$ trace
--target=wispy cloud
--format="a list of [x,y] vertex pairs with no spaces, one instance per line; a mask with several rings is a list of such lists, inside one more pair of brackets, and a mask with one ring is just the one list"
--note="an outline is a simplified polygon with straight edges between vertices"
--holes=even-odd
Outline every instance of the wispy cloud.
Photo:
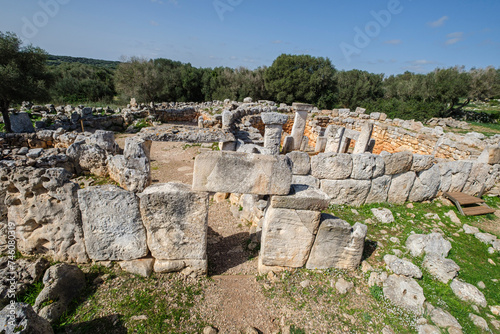
[[161,0],[151,0],[152,4],[153,3],[163,4],[163,1]]
[[394,39],[392,40],[388,40],[384,42],[384,44],[397,45],[404,43],[401,41],[403,40],[398,39]]
[[152,26],[159,26],[159,23],[153,20],[151,20],[150,23]]
[[444,16],[439,19],[435,21],[431,22],[428,22],[427,25],[433,28],[437,28],[443,26],[444,24],[449,18],[448,16]]
[[437,65],[440,63],[435,61],[423,59],[408,61],[405,62],[409,65],[402,67],[403,70],[407,70],[412,72],[421,73],[425,73],[430,71],[431,69],[427,66],[432,65]]
[[453,32],[455,33],[451,33],[446,36],[448,38],[445,43],[447,45],[451,45],[455,44],[463,39],[463,32]]
[[422,59],[420,60],[407,61],[408,64],[415,65],[420,65],[420,66],[424,65],[437,64],[437,63],[438,62],[429,60]]
[[272,41],[272,44],[281,44],[284,42],[281,40],[276,40]]

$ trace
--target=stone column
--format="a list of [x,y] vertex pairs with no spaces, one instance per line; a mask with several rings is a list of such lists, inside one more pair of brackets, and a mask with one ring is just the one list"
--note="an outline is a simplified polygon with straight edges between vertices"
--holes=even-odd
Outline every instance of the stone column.
[[299,150],[301,145],[306,125],[307,118],[309,111],[311,111],[313,107],[312,105],[306,104],[297,103],[293,103],[292,109],[296,111],[295,118],[293,126],[291,135],[294,139],[294,150]]
[[373,123],[366,123],[363,127],[359,137],[357,141],[356,142],[353,152],[353,154],[359,154],[364,153],[367,149],[370,142],[371,137],[373,130]]
[[351,138],[344,136],[339,148],[338,153],[348,153],[348,150],[351,142]]
[[288,116],[274,112],[266,112],[261,114],[261,118],[265,126],[264,143],[264,147],[270,150],[272,155],[279,155],[280,151],[281,136],[282,132],[283,126],[288,120]]
[[199,116],[198,119],[198,127],[200,128],[204,128],[204,120],[203,116]]
[[340,149],[341,144],[343,140],[345,131],[345,128],[341,127],[339,128],[331,125],[327,128],[326,132],[327,142],[325,148],[325,153],[331,152],[336,153],[338,153]]
[[300,148],[300,151],[305,152],[307,149],[309,145],[309,138],[307,136],[303,136],[302,141]]

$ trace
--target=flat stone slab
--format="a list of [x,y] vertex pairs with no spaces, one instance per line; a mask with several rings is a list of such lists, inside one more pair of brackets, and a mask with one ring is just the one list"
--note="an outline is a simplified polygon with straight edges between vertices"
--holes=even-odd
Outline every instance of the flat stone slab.
[[319,189],[305,185],[293,184],[289,196],[273,196],[271,200],[271,206],[275,208],[279,208],[301,210],[305,210],[320,211],[328,208],[330,200],[327,194]]
[[225,152],[204,152],[196,157],[194,166],[193,187],[195,191],[250,194],[263,195],[289,195],[292,179],[292,164],[289,158],[284,156],[275,156],[223,151]]

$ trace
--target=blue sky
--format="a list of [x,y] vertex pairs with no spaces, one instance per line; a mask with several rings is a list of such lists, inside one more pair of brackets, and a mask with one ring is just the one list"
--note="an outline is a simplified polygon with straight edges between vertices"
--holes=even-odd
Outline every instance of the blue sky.
[[167,58],[190,63],[196,67],[241,66],[252,68],[271,65],[274,59],[281,54],[306,54],[330,58],[337,69],[346,70],[355,68],[376,73],[396,74],[408,71],[425,73],[439,67],[463,65],[467,68],[492,66],[500,68],[500,0],[361,0],[357,1],[231,0],[0,0],[0,31],[13,31],[28,42],[40,47],[52,54],[118,60],[122,57],[139,56],[149,58]]

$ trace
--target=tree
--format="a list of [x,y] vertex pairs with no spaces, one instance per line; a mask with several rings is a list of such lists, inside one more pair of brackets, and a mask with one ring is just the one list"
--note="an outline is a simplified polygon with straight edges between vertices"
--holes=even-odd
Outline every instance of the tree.
[[134,57],[129,60],[124,62],[119,65],[115,73],[115,84],[117,91],[118,91],[130,98],[134,97],[143,102],[157,102],[164,88],[165,79],[161,72],[161,64],[152,60],[148,60]]
[[291,104],[294,102],[302,102],[316,104],[318,108],[325,108],[332,107],[335,101],[335,93],[336,87],[334,78],[336,70],[328,58],[314,57],[307,55],[293,55],[281,54],[265,72],[265,82],[266,88],[271,95],[276,101]]
[[23,46],[21,40],[13,33],[8,32],[4,33],[0,32],[0,108],[5,124],[5,131],[12,132],[8,109],[11,103],[18,103],[24,100],[33,100],[46,98],[47,94],[47,89],[50,85],[51,81],[51,77],[47,70],[46,66],[47,54],[41,49],[31,45]]
[[383,74],[373,74],[365,71],[355,70],[343,71],[337,72],[336,77],[338,92],[338,101],[342,107],[347,108],[363,107],[370,102],[378,99],[383,96],[382,84],[383,78]]

